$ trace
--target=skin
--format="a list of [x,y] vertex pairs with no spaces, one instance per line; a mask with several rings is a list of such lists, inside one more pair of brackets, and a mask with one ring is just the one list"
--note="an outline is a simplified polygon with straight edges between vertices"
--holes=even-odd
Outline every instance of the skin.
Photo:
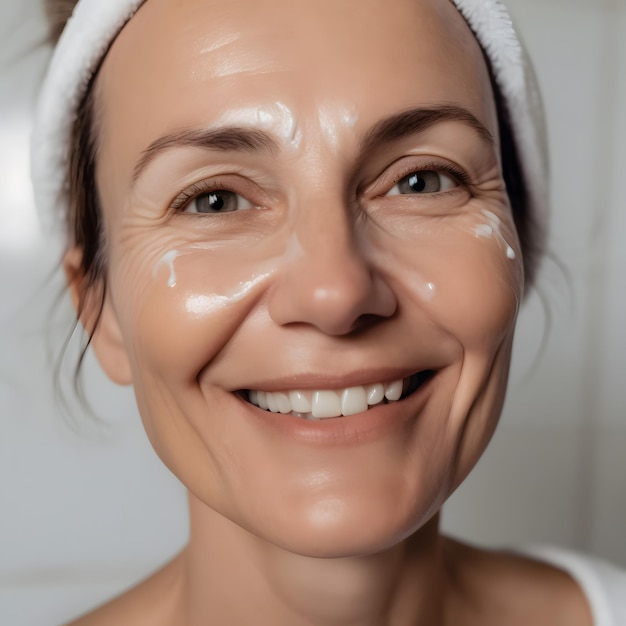
[[[591,624],[587,607],[573,582],[561,572],[511,555],[486,555],[439,536],[438,509],[476,463],[494,431],[504,398],[515,321],[523,287],[522,257],[501,173],[496,113],[487,71],[478,44],[452,4],[441,0],[315,0],[149,0],[115,40],[97,79],[99,149],[97,179],[106,228],[108,288],[105,305],[92,345],[105,371],[116,383],[133,385],[145,428],[158,455],[190,490],[190,546],[168,566],[126,596],[78,623],[277,624]],[[241,390],[333,389],[397,379],[425,370],[437,373],[413,395],[364,414],[318,422],[264,412],[243,400]],[[471,113],[492,137],[491,142],[467,122],[447,120],[362,151],[362,143],[380,121],[413,108],[430,108],[450,103]],[[219,150],[176,145],[145,158],[149,145],[175,132],[221,129],[229,125],[270,134],[272,149]],[[243,209],[218,215],[190,213],[179,195],[202,180],[240,195]],[[397,183],[411,171],[440,172],[446,190],[435,193],[398,193]],[[64,263],[76,301],[81,291],[80,251],[73,249]],[[83,322],[89,330],[97,303],[88,296]],[[497,236],[486,236],[485,225],[496,225]]]

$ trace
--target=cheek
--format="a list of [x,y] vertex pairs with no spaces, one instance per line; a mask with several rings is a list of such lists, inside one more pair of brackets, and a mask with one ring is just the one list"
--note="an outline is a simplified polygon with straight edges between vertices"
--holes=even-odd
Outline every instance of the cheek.
[[442,221],[395,248],[393,262],[398,270],[394,273],[406,291],[409,309],[419,306],[434,326],[453,339],[460,351],[450,374],[448,392],[439,397],[442,402],[441,413],[448,416],[444,430],[436,420],[432,424],[432,440],[455,454],[449,453],[451,483],[455,488],[473,467],[492,435],[500,414],[506,390],[513,332],[523,289],[523,267],[519,242],[512,222],[504,217],[487,237],[484,213],[478,211],[454,223]]
[[[249,324],[249,315],[272,274],[272,261],[266,256],[252,260],[244,254],[233,255],[206,249],[181,248],[145,255],[130,254],[125,256],[111,282],[118,287],[113,294],[129,357],[136,399],[147,435],[160,458],[191,491],[202,496],[206,502],[222,503],[220,484],[229,484],[222,476],[231,474],[233,440],[239,441],[233,448],[238,449],[242,441],[220,422],[208,417],[222,413],[220,398],[211,397],[209,407],[198,382],[205,369],[210,371],[224,349],[237,335],[244,321]],[[219,446],[209,445],[209,441],[220,441]]]
[[138,380],[153,375],[173,385],[194,383],[203,367],[212,361],[237,333],[239,327],[247,317],[274,270],[273,261],[246,258],[242,255],[215,254],[213,249],[187,249],[180,247],[152,253],[140,260],[135,252],[119,265],[116,283],[120,286],[114,295],[133,369]]
[[396,267],[393,280],[398,281],[398,289],[404,290],[412,304],[422,308],[435,325],[457,339],[465,350],[493,352],[502,342],[503,338],[512,332],[523,290],[523,268],[517,235],[509,219],[498,223],[498,229],[488,236],[483,233],[484,217],[479,215],[470,215],[459,223],[435,223],[408,239],[396,242],[391,258],[385,261],[385,267]]

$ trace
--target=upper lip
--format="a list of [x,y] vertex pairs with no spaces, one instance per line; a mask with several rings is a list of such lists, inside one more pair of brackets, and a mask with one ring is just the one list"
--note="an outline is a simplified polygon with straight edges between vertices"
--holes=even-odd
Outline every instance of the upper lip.
[[430,367],[406,368],[399,368],[382,368],[356,371],[342,374],[320,373],[297,373],[275,378],[265,378],[252,381],[246,386],[238,389],[257,390],[271,392],[290,390],[327,390],[340,389],[358,386],[364,386],[379,383],[389,383],[396,380],[407,378],[421,371],[435,369]]

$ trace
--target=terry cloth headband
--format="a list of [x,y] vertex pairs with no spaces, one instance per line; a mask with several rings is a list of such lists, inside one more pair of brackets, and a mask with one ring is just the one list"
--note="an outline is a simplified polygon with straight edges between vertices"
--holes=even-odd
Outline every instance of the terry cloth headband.
[[[47,225],[58,223],[65,213],[66,183],[72,131],[78,109],[93,76],[113,41],[145,0],[80,0],[62,34],[51,60],[38,103],[31,146],[31,167],[36,204],[42,221]],[[548,164],[543,113],[540,98],[531,65],[517,36],[510,17],[501,0],[452,0],[473,31],[491,66],[494,79],[505,105],[519,158],[527,196],[528,218],[538,225],[540,241],[536,241],[539,250],[543,249],[548,210]]]

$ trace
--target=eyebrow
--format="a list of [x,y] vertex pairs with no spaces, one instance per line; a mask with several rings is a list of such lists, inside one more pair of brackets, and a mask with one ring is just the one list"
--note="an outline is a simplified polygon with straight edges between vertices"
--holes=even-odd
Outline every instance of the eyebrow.
[[[194,129],[175,132],[164,136],[151,143],[143,152],[134,169],[132,180],[133,185],[152,161],[163,152],[175,147],[196,147],[209,150],[224,151],[236,151],[254,153],[275,153],[279,151],[279,145],[269,133],[256,129],[235,126],[213,129]],[[429,107],[420,107],[407,110],[387,117],[375,124],[367,133],[361,143],[361,155],[369,152],[380,146],[426,130],[436,124],[447,121],[460,122],[475,130],[483,141],[491,145],[495,145],[494,138],[488,129],[468,110],[457,105],[446,104]]]
[[143,152],[134,169],[132,180],[133,185],[149,164],[163,152],[174,147],[196,147],[209,150],[224,151],[234,151],[254,153],[274,153],[278,151],[278,145],[269,133],[256,129],[237,127],[223,127],[225,128],[185,130],[169,134],[154,141]]
[[491,146],[495,145],[494,138],[488,129],[468,110],[459,106],[450,104],[444,104],[430,107],[410,109],[383,119],[368,131],[361,144],[361,152],[366,153],[373,150],[381,145],[402,139],[413,134],[423,132],[437,123],[448,121],[454,121],[462,123],[476,131],[481,139]]

